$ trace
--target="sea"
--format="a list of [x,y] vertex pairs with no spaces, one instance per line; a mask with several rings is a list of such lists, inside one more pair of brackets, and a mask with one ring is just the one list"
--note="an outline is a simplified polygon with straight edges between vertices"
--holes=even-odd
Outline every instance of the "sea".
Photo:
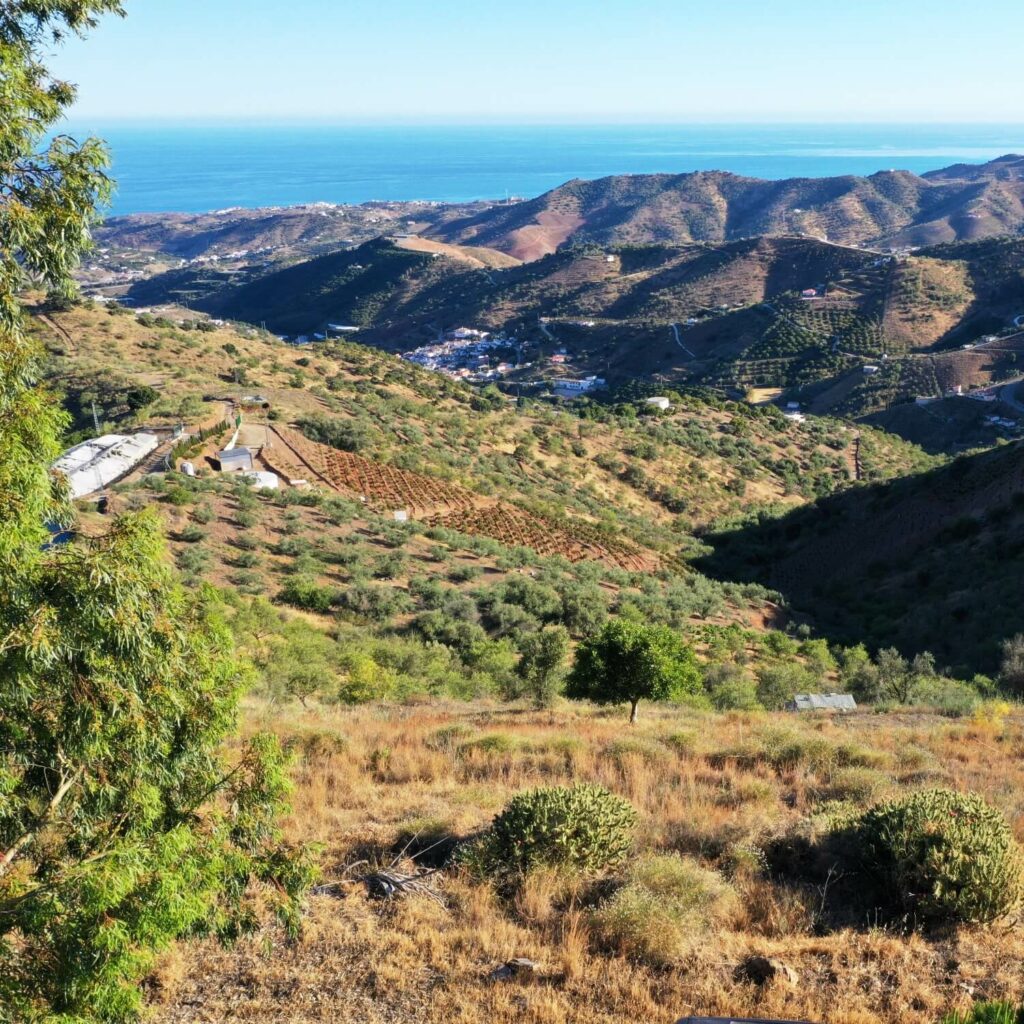
[[451,202],[535,196],[572,178],[591,179],[614,174],[679,173],[711,169],[770,179],[868,174],[885,169],[905,169],[919,173],[961,162],[982,162],[1007,153],[1024,153],[1024,125],[852,124],[495,125],[361,125],[102,121],[71,123],[60,130],[74,136],[97,135],[109,142],[118,188],[109,213],[202,212],[234,207],[265,207],[321,202],[353,204],[374,200],[424,200]]

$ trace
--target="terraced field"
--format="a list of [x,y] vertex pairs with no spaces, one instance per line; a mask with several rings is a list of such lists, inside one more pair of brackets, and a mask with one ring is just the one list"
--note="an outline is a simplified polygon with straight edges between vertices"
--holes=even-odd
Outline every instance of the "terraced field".
[[611,539],[589,524],[578,521],[562,525],[514,506],[500,503],[449,514],[438,519],[437,524],[469,534],[491,537],[507,545],[529,547],[544,556],[560,555],[572,562],[587,560],[606,562],[630,571],[649,572],[657,567],[658,561],[654,556],[626,543]]
[[490,537],[506,545],[528,547],[544,556],[560,555],[573,563],[586,560],[600,561],[629,571],[648,572],[658,567],[658,557],[633,545],[607,537],[591,524],[579,519],[557,522],[511,504],[488,498],[446,481],[397,468],[309,440],[291,428],[279,426],[273,429],[276,440],[261,452],[260,461],[289,481],[302,480],[354,497],[379,512],[406,511],[411,518],[471,535]]
[[[471,508],[478,499],[476,495],[466,489],[439,479],[403,470],[308,440],[296,431],[279,426],[274,431],[280,441],[289,449],[292,456],[311,469],[320,480],[337,490],[360,498],[382,511],[406,510],[412,517],[421,519],[446,512]],[[264,452],[264,457],[269,464],[282,458],[276,451]]]

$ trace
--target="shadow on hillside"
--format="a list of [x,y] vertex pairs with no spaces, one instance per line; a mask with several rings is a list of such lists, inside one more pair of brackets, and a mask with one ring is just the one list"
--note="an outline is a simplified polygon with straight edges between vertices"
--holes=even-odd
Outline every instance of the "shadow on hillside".
[[942,664],[960,673],[991,672],[998,666],[1000,641],[1024,630],[1024,604],[1018,599],[1024,563],[1024,446],[1013,444],[978,455],[964,456],[936,470],[886,483],[856,487],[775,519],[755,515],[738,527],[704,537],[714,550],[696,563],[698,569],[718,579],[757,582],[782,592],[796,612],[807,614],[825,636],[847,644],[863,642],[873,649],[893,645],[909,655],[930,649]]

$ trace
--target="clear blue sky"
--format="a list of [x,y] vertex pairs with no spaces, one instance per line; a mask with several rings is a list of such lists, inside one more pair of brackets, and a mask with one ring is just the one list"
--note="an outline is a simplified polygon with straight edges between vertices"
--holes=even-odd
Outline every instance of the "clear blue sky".
[[553,120],[830,120],[1024,121],[1023,1],[1015,0],[527,0],[126,0],[127,19],[106,19],[86,42],[72,41],[54,56],[55,69],[81,89],[76,118],[269,118],[510,121]]

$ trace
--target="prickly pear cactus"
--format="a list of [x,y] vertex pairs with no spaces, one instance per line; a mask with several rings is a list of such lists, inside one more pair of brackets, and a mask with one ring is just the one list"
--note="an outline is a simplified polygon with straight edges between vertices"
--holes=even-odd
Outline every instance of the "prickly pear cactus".
[[585,871],[595,871],[621,863],[631,849],[637,814],[628,802],[597,785],[586,784],[572,787],[540,788],[518,794],[495,819],[474,855],[479,867],[488,873],[524,872],[538,865],[563,866]]
[[891,902],[891,910],[908,914],[915,923],[986,923],[1007,915],[1020,903],[1023,888],[1021,852],[1003,815],[976,795],[933,788],[878,805],[863,814],[858,830],[863,863]]

